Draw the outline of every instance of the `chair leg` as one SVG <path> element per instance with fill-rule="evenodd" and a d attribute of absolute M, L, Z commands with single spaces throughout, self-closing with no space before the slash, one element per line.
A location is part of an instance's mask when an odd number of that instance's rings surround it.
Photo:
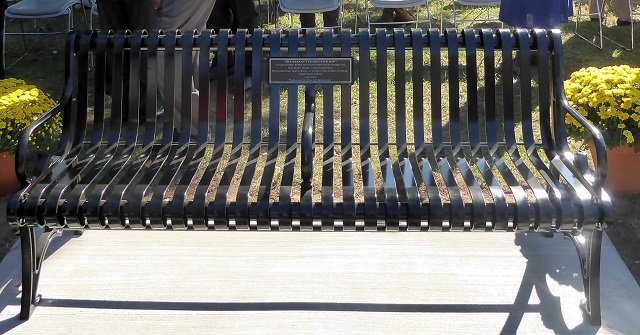
<path fill-rule="evenodd" d="M 2 66 L 4 70 L 11 67 L 14 65 L 28 54 L 28 47 L 26 41 L 26 37 L 24 25 L 24 20 L 22 19 L 19 20 L 20 23 L 22 40 L 23 41 L 24 53 L 20 56 L 12 63 L 8 67 L 6 64 L 6 23 L 7 19 L 5 15 L 3 26 L 3 37 L 2 35 L 3 43 L 2 50 L 3 56 L 2 58 L 3 62 Z"/>
<path fill-rule="evenodd" d="M 577 0 L 577 6 L 578 10 L 576 15 L 574 15 L 575 21 L 576 19 L 574 32 L 576 36 L 577 36 L 598 48 L 601 49 L 603 48 L 603 19 L 602 6 L 597 6 L 597 15 L 599 27 L 599 34 L 598 32 L 599 40 L 599 44 L 597 44 L 581 34 L 579 31 L 578 26 L 581 17 L 585 17 L 591 18 L 591 14 L 587 13 L 588 14 L 582 14 L 583 5 L 582 0 Z"/>
<path fill-rule="evenodd" d="M 599 227 L 588 231 L 584 230 L 579 234 L 566 233 L 565 236 L 572 240 L 577 250 L 581 267 L 584 287 L 585 299 L 581 303 L 581 307 L 583 311 L 589 319 L 592 325 L 597 326 L 601 325 L 600 284 L 600 268 L 603 231 Z"/>
<path fill-rule="evenodd" d="M 21 31 L 22 33 L 22 38 L 25 54 L 27 54 L 28 53 L 26 40 L 26 36 L 24 26 L 24 20 L 20 20 Z"/>
<path fill-rule="evenodd" d="M 0 78 L 4 79 L 5 78 L 6 60 L 6 54 L 5 50 L 6 42 L 6 16 L 3 15 L 2 37 L 2 51 L 1 49 L 2 55 L 2 65 L 1 63 L 2 77 Z"/>
<path fill-rule="evenodd" d="M 49 231 L 45 231 L 36 241 L 34 228 L 27 225 L 20 227 L 20 233 L 22 260 L 22 290 L 20 320 L 28 320 L 37 305 L 38 305 L 41 296 L 37 295 L 37 290 L 41 267 L 45 254 L 50 243 L 54 238 L 62 234 L 62 229 L 53 229 Z"/>

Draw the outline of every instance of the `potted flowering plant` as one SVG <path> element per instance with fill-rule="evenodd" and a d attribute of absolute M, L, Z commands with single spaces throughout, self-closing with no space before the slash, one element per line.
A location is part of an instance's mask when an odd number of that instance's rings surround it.
<path fill-rule="evenodd" d="M 42 115 L 54 107 L 55 103 L 50 97 L 35 86 L 26 84 L 23 80 L 11 78 L 0 80 L 0 170 L 4 172 L 0 173 L 0 196 L 12 193 L 19 185 L 15 172 L 15 152 L 18 142 L 23 130 Z M 43 130 L 36 133 L 29 139 L 29 143 L 39 150 L 49 150 L 49 147 L 61 131 L 60 117 L 58 116 L 53 122 L 46 125 Z"/>
<path fill-rule="evenodd" d="M 640 151 L 640 68 L 633 68 L 627 65 L 601 67 L 600 68 L 590 67 L 581 69 L 571 74 L 571 78 L 564 82 L 565 89 L 570 105 L 601 130 L 608 148 L 611 149 L 628 146 L 633 147 L 636 152 Z M 569 135 L 578 139 L 588 140 L 586 131 L 574 118 L 567 114 L 566 122 Z"/>
<path fill-rule="evenodd" d="M 635 175 L 634 171 L 616 171 L 616 169 L 635 169 L 640 163 L 640 68 L 633 68 L 627 65 L 619 65 L 600 68 L 590 67 L 581 69 L 571 74 L 571 78 L 564 82 L 565 91 L 570 105 L 578 112 L 600 129 L 607 145 L 607 151 L 609 171 L 605 184 L 605 188 L 620 194 L 636 193 L 640 192 L 640 183 L 637 187 L 626 177 Z M 567 114 L 566 121 L 568 134 L 574 138 L 585 141 L 589 141 L 588 134 L 585 130 L 574 118 Z"/>

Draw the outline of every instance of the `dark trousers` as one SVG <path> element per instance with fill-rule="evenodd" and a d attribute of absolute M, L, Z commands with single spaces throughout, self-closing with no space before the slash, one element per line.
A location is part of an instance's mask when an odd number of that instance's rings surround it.
<path fill-rule="evenodd" d="M 141 29 L 151 29 L 152 24 L 156 17 L 156 11 L 151 4 L 150 0 L 97 0 L 98 6 L 100 25 L 102 31 L 112 30 L 116 31 L 121 30 L 128 29 L 133 31 Z M 123 61 L 123 72 L 122 113 L 123 120 L 129 120 L 129 114 L 128 97 L 129 91 L 129 71 L 126 70 L 130 65 L 130 60 L 128 54 L 125 54 Z M 140 66 L 140 93 L 143 98 L 146 94 L 146 74 L 147 72 L 146 59 L 142 54 Z M 107 60 L 107 93 L 111 95 L 112 89 L 113 61 L 109 57 Z M 139 106 L 141 116 L 143 116 L 146 111 L 145 105 L 146 99 L 140 99 L 141 106 Z M 141 117 L 140 122 L 144 121 Z"/>
<path fill-rule="evenodd" d="M 128 29 L 132 30 L 141 29 L 150 29 L 155 18 L 156 11 L 152 6 L 150 0 L 97 0 L 98 5 L 99 17 L 102 30 L 113 30 Z"/>
<path fill-rule="evenodd" d="M 337 9 L 330 11 L 324 12 L 322 13 L 323 17 L 323 23 L 325 27 L 334 26 L 338 26 L 339 16 L 340 12 L 338 7 Z M 316 26 L 315 21 L 315 13 L 301 13 L 300 16 L 301 28 L 312 28 Z"/>
<path fill-rule="evenodd" d="M 222 29 L 231 29 L 234 34 L 239 29 L 246 29 L 251 33 L 254 29 L 258 28 L 259 20 L 258 11 L 255 0 L 217 0 L 215 4 L 212 12 L 207 22 L 207 28 L 212 29 L 217 33 Z M 245 68 L 249 75 L 251 68 L 251 53 L 247 51 L 245 61 Z M 229 52 L 229 66 L 232 67 L 235 60 Z M 215 57 L 212 62 L 212 66 L 216 64 Z"/>

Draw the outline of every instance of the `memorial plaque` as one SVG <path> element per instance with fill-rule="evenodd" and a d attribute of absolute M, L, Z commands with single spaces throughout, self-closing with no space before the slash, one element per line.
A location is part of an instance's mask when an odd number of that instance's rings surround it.
<path fill-rule="evenodd" d="M 337 57 L 333 58 L 329 57 L 298 58 L 290 57 L 274 57 L 269 59 L 269 82 L 273 84 L 353 84 L 353 60 L 349 57 Z"/>

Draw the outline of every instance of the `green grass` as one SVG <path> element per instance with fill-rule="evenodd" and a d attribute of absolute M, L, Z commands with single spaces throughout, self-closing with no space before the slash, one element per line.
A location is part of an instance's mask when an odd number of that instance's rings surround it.
<path fill-rule="evenodd" d="M 38 86 L 56 99 L 61 92 L 64 64 L 64 34 L 55 36 L 27 36 L 25 41 L 27 45 L 28 54 L 16 64 L 7 69 L 7 76 L 20 78 Z M 575 21 L 571 21 L 559 27 L 563 32 L 565 78 L 581 67 L 592 66 L 600 67 L 611 65 L 627 64 L 633 66 L 640 66 L 640 24 L 634 24 L 637 48 L 632 51 L 627 51 L 605 38 L 603 49 L 599 49 L 574 34 Z M 355 0 L 346 0 L 344 6 L 344 28 L 355 29 L 356 25 L 360 28 L 365 27 L 363 1 L 359 1 L 357 9 Z M 435 28 L 445 28 L 453 26 L 451 4 L 441 7 L 440 1 L 430 1 L 432 21 L 431 26 Z M 615 16 L 607 12 L 603 34 L 623 44 L 630 45 L 630 27 L 615 27 Z M 6 64 L 10 65 L 25 52 L 21 36 L 8 36 L 6 40 Z M 65 25 L 65 17 L 37 20 L 36 30 L 53 30 Z M 585 21 L 582 17 L 579 25 L 581 34 L 597 44 L 597 24 Z M 276 27 L 274 19 L 267 16 L 266 2 L 262 0 L 260 9 L 262 28 L 271 29 Z M 74 15 L 77 29 L 85 29 L 88 25 L 88 9 L 85 14 L 81 9 L 77 8 Z M 297 16 L 280 14 L 281 27 L 299 27 L 299 20 Z M 463 6 L 461 16 L 469 18 L 474 18 L 483 16 L 479 9 Z M 20 24 L 16 21 L 8 20 L 7 31 L 20 31 Z M 499 28 L 501 24 L 493 22 L 488 24 L 476 23 L 474 27 L 487 27 Z M 34 25 L 33 21 L 26 20 L 25 29 L 33 29 Z M 380 9 L 372 9 L 372 17 L 377 18 L 380 14 Z M 490 15 L 497 18 L 497 9 L 493 8 Z M 425 17 L 427 12 L 422 8 L 420 16 Z M 317 15 L 317 24 L 321 23 L 321 15 Z M 583 12 L 587 10 L 585 5 Z"/>

